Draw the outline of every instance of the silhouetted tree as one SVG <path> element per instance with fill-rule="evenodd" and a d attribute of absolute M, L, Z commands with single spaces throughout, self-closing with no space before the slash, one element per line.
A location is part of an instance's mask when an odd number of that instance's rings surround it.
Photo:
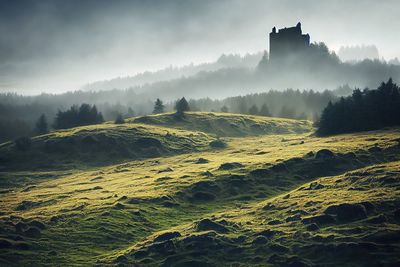
<path fill-rule="evenodd" d="M 383 127 L 394 126 L 400 125 L 400 89 L 390 78 L 386 83 L 382 82 L 380 86 L 375 90 L 370 90 L 366 89 L 363 91 L 356 89 L 351 96 L 345 98 L 343 97 L 338 101 L 334 103 L 330 102 L 323 111 L 319 122 L 317 133 L 321 135 L 334 134 L 358 131 L 371 130 L 379 129 Z"/>
<path fill-rule="evenodd" d="M 82 104 L 79 108 L 75 105 L 68 110 L 63 112 L 59 110 L 56 116 L 53 127 L 56 129 L 64 129 L 79 126 L 85 125 L 96 124 L 104 122 L 103 117 L 101 113 L 97 111 L 96 105 L 91 106 L 87 104 Z"/>
<path fill-rule="evenodd" d="M 286 106 L 285 107 L 284 105 L 279 113 L 278 117 L 285 118 L 292 118 L 292 119 L 296 118 L 296 115 L 293 109 Z"/>
<path fill-rule="evenodd" d="M 229 112 L 228 107 L 224 105 L 224 106 L 221 107 L 221 112 L 226 113 L 228 113 Z"/>
<path fill-rule="evenodd" d="M 258 115 L 259 113 L 259 111 L 256 105 L 255 104 L 251 106 L 248 113 L 252 115 Z"/>
<path fill-rule="evenodd" d="M 259 114 L 263 116 L 271 116 L 271 114 L 266 103 L 264 103 L 261 107 Z"/>
<path fill-rule="evenodd" d="M 42 114 L 37 121 L 35 125 L 35 128 L 34 133 L 39 135 L 48 133 L 48 124 L 46 118 L 44 114 Z"/>
<path fill-rule="evenodd" d="M 177 101 L 175 107 L 176 111 L 176 115 L 179 117 L 183 117 L 185 112 L 190 110 L 189 105 L 185 97 L 182 97 L 181 99 Z"/>
<path fill-rule="evenodd" d="M 158 98 L 157 99 L 154 105 L 153 114 L 157 114 L 164 113 L 165 106 L 164 105 L 162 101 Z"/>
<path fill-rule="evenodd" d="M 122 114 L 118 114 L 114 122 L 116 124 L 124 124 L 125 122 L 124 118 L 123 118 Z"/>

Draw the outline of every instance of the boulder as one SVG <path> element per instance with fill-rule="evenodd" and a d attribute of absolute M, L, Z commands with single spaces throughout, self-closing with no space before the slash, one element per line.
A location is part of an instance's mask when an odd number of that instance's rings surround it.
<path fill-rule="evenodd" d="M 204 158 L 198 158 L 200 159 L 196 159 L 198 160 L 194 163 L 199 164 L 204 164 L 209 163 L 209 160 L 208 160 Z"/>
<path fill-rule="evenodd" d="M 330 150 L 326 149 L 322 149 L 320 150 L 315 154 L 315 158 L 318 159 L 324 159 L 333 158 L 335 156 L 333 152 Z"/>
<path fill-rule="evenodd" d="M 366 209 L 363 205 L 359 204 L 354 204 L 344 203 L 342 204 L 329 206 L 324 212 L 325 214 L 336 215 L 339 222 L 346 222 L 359 220 L 367 218 L 367 213 Z"/>
<path fill-rule="evenodd" d="M 226 227 L 219 223 L 213 221 L 209 219 L 202 219 L 202 220 L 196 223 L 196 230 L 199 231 L 207 231 L 212 230 L 218 233 L 227 233 L 228 231 L 228 229 Z"/>

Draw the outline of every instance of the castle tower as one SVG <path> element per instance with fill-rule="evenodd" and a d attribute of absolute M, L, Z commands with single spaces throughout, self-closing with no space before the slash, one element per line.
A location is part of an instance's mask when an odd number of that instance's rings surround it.
<path fill-rule="evenodd" d="M 270 47 L 270 61 L 280 61 L 291 56 L 295 56 L 301 53 L 310 46 L 310 38 L 309 34 L 302 34 L 301 23 L 299 22 L 295 27 L 285 28 L 279 29 L 278 33 L 275 26 L 269 35 Z"/>

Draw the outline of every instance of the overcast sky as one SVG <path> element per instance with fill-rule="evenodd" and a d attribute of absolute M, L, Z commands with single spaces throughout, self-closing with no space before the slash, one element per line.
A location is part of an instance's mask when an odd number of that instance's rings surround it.
<path fill-rule="evenodd" d="M 0 92 L 13 91 L 29 94 L 38 93 L 43 91 L 56 93 L 68 90 L 75 90 L 85 83 L 121 76 L 131 75 L 147 70 L 155 70 L 171 65 L 177 66 L 187 64 L 213 61 L 223 53 L 252 53 L 268 49 L 268 34 L 273 26 L 282 27 L 295 25 L 298 21 L 302 21 L 303 31 L 309 33 L 312 41 L 323 41 L 332 49 L 336 50 L 342 45 L 375 44 L 378 48 L 381 56 L 387 59 L 400 56 L 399 46 L 400 40 L 400 0 L 330 0 L 320 1 L 278 0 L 274 1 L 262 0 L 135 0 L 126 1 L 122 0 L 38 0 L 34 1 L 8 0 L 0 0 Z"/>

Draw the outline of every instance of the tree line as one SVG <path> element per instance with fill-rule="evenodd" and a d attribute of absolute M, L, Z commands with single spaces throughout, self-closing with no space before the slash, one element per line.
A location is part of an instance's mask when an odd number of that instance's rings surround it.
<path fill-rule="evenodd" d="M 375 90 L 364 89 L 363 91 L 358 89 L 354 90 L 352 95 L 347 97 L 341 97 L 338 101 L 334 102 L 330 101 L 324 110 L 318 123 L 318 128 L 317 133 L 321 135 L 326 135 L 380 129 L 384 127 L 396 126 L 400 125 L 400 91 L 399 86 L 390 79 L 386 82 L 382 82 L 380 86 Z"/>

